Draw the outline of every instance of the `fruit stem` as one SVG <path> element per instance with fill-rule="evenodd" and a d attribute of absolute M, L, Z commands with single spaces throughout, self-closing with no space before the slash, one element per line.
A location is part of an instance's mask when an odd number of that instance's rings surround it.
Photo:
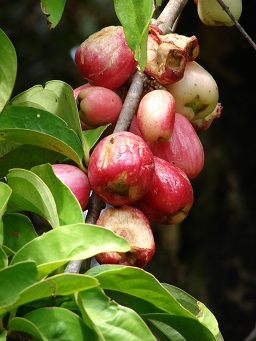
<path fill-rule="evenodd" d="M 247 33 L 236 19 L 232 13 L 229 9 L 229 7 L 222 1 L 224 0 L 217 0 L 217 1 L 222 8 L 227 14 L 231 19 L 232 20 L 239 31 L 245 38 L 254 49 L 255 51 L 256 49 L 256 45 L 255 43 Z"/>

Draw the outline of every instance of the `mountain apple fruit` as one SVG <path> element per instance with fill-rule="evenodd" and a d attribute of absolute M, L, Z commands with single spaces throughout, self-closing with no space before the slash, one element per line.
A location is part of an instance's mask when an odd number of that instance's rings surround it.
<path fill-rule="evenodd" d="M 77 99 L 78 96 L 81 91 L 91 86 L 89 83 L 85 83 L 78 87 L 73 90 L 75 100 L 76 99 Z"/>
<path fill-rule="evenodd" d="M 233 20 L 230 17 L 223 9 L 217 0 L 197 0 L 197 10 L 200 20 L 205 24 L 211 26 L 223 26 L 221 25 L 229 26 L 233 26 L 234 24 Z M 240 20 L 239 19 L 242 13 L 242 0 L 223 0 L 224 3 L 228 8 L 236 20 Z"/>
<path fill-rule="evenodd" d="M 66 164 L 53 164 L 52 167 L 55 174 L 73 193 L 74 195 L 77 199 L 83 211 L 86 207 L 89 200 L 90 192 L 90 187 L 87 176 L 84 172 L 77 167 L 72 165 Z"/>
<path fill-rule="evenodd" d="M 134 266 L 142 268 L 145 268 L 146 266 L 152 258 L 155 252 L 155 242 L 149 221 L 143 213 L 137 208 L 125 205 L 119 208 L 109 208 L 105 210 L 96 222 L 96 224 L 111 230 L 118 235 L 124 237 L 129 243 L 131 247 L 130 251 L 125 253 L 117 252 L 106 252 L 94 256 L 98 263 L 103 264 L 120 264 Z"/>
<path fill-rule="evenodd" d="M 75 55 L 75 61 L 79 71 L 83 78 L 87 79 L 90 84 L 102 86 L 111 89 L 116 89 L 123 85 L 128 79 L 131 74 L 135 71 L 136 63 L 134 57 L 134 53 L 129 47 L 126 41 L 124 31 L 122 26 L 108 26 L 93 34 L 86 39 L 77 49 Z"/>
<path fill-rule="evenodd" d="M 138 207 L 151 221 L 163 224 L 177 224 L 184 220 L 193 205 L 194 198 L 192 185 L 186 174 L 181 169 L 170 163 L 157 157 L 154 157 L 155 163 L 155 172 L 153 180 L 149 190 L 144 197 L 137 202 Z"/>
<path fill-rule="evenodd" d="M 198 56 L 199 50 L 198 41 L 195 36 L 189 37 L 183 36 L 173 33 L 167 34 L 165 35 L 160 33 L 151 26 L 150 33 L 148 36 L 147 51 L 147 62 L 144 72 L 153 77 L 161 84 L 171 84 L 180 80 L 183 76 L 187 61 L 192 61 Z"/>
<path fill-rule="evenodd" d="M 197 177 L 203 168 L 204 164 L 204 150 L 201 141 L 198 136 L 194 128 L 189 120 L 184 116 L 180 114 L 176 113 L 175 116 L 174 128 L 172 136 L 168 141 L 154 142 L 149 142 L 148 144 L 150 148 L 154 155 L 159 157 L 180 168 L 184 171 L 189 178 L 193 178 Z"/>
<path fill-rule="evenodd" d="M 109 135 L 103 138 L 96 146 L 91 155 L 88 168 L 88 176 L 91 187 L 102 200 L 114 206 L 128 205 L 140 199 L 148 190 L 153 178 L 154 172 L 154 160 L 152 152 L 144 140 L 140 137 L 130 132 L 121 131 Z"/>
<path fill-rule="evenodd" d="M 141 100 L 138 107 L 137 114 L 138 125 L 142 135 L 143 139 L 147 141 L 155 141 L 168 140 L 171 136 L 173 131 L 175 114 L 175 102 L 174 98 L 168 91 L 159 89 L 151 91 L 144 95 Z"/>
<path fill-rule="evenodd" d="M 91 126 L 96 127 L 110 123 L 115 124 L 119 116 L 120 112 L 122 108 L 122 101 L 120 97 L 112 90 L 99 86 L 90 86 L 81 91 L 78 96 L 79 110 L 79 114 L 81 121 Z"/>
<path fill-rule="evenodd" d="M 217 105 L 219 96 L 218 87 L 214 79 L 208 71 L 207 71 L 200 65 L 194 61 L 187 63 L 183 78 L 179 81 L 171 85 L 166 86 L 167 90 L 174 96 L 176 104 L 176 112 L 185 116 L 192 122 L 196 121 L 197 119 L 201 119 L 211 114 Z"/>

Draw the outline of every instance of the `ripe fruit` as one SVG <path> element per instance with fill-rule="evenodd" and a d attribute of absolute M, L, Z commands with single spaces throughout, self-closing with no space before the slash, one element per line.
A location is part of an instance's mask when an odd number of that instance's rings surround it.
<path fill-rule="evenodd" d="M 192 123 L 209 115 L 213 112 L 218 102 L 219 94 L 217 85 L 213 77 L 201 66 L 195 62 L 187 63 L 183 78 L 179 81 L 174 84 L 170 85 L 166 87 L 169 92 L 174 96 L 176 104 L 176 112 L 183 115 L 189 119 Z"/>
<path fill-rule="evenodd" d="M 87 176 L 84 172 L 77 167 L 72 165 L 66 164 L 53 164 L 52 167 L 55 174 L 73 193 L 77 199 L 83 211 L 86 207 L 89 199 L 90 193 L 90 187 Z"/>
<path fill-rule="evenodd" d="M 111 89 L 116 89 L 123 85 L 128 79 L 130 75 L 134 72 L 136 64 L 134 57 L 134 52 L 129 47 L 126 41 L 122 26 L 108 26 L 88 37 L 78 48 L 75 55 L 75 61 L 80 73 L 90 84 L 102 86 Z"/>
<path fill-rule="evenodd" d="M 179 168 L 173 165 L 168 162 L 157 157 L 154 157 L 155 165 L 155 172 L 153 180 L 149 190 L 143 198 L 138 201 L 138 207 L 151 221 L 163 224 L 177 224 L 184 220 L 191 208 L 193 204 L 194 199 L 192 186 L 186 174 Z"/>
<path fill-rule="evenodd" d="M 194 178 L 198 176 L 202 169 L 204 165 L 204 150 L 201 142 L 195 130 L 190 122 L 182 115 L 175 113 L 175 119 L 174 128 L 172 137 L 168 141 L 158 142 L 152 142 L 148 143 L 149 146 L 154 155 L 159 157 L 180 168 L 184 171 L 189 178 Z"/>
<path fill-rule="evenodd" d="M 76 100 L 78 96 L 81 91 L 91 86 L 89 83 L 86 83 L 78 87 L 73 90 L 74 92 L 74 97 Z"/>
<path fill-rule="evenodd" d="M 168 91 L 164 90 L 154 90 L 144 95 L 139 104 L 137 115 L 138 125 L 141 132 L 143 138 L 147 141 L 155 141 L 168 140 L 171 136 L 173 131 L 175 114 L 175 102 L 174 98 Z"/>
<path fill-rule="evenodd" d="M 144 268 L 152 258 L 155 252 L 155 244 L 153 235 L 149 221 L 143 213 L 139 209 L 129 206 L 123 206 L 119 208 L 107 208 L 96 222 L 96 225 L 99 225 L 111 230 L 118 235 L 124 237 L 129 242 L 131 247 L 130 251 L 125 253 L 117 252 L 107 252 L 96 255 L 96 260 L 101 264 L 120 264 L 141 267 L 139 268 Z"/>
<path fill-rule="evenodd" d="M 81 91 L 78 96 L 79 108 L 79 114 L 81 121 L 90 126 L 96 127 L 110 123 L 115 124 L 119 116 L 120 112 L 122 108 L 122 102 L 120 97 L 113 91 L 104 87 L 98 86 L 90 86 Z"/>
<path fill-rule="evenodd" d="M 222 8 L 219 3 L 215 0 L 197 0 L 197 9 L 199 17 L 204 24 L 211 26 L 219 26 L 223 25 L 228 26 L 233 26 L 234 24 L 233 20 L 229 16 Z M 237 21 L 239 19 L 242 13 L 242 0 L 224 0 L 225 5 L 226 5 Z"/>
<path fill-rule="evenodd" d="M 92 153 L 89 164 L 88 171 L 88 176 L 91 187 L 102 200 L 114 206 L 128 205 L 140 199 L 147 191 L 152 181 L 154 173 L 154 161 L 152 152 L 146 143 L 141 137 L 126 131 L 121 131 L 107 136 L 98 143 Z"/>

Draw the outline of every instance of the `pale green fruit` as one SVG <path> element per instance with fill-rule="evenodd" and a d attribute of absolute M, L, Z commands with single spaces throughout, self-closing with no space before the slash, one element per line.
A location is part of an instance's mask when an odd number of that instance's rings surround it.
<path fill-rule="evenodd" d="M 209 26 L 221 26 L 223 25 L 228 26 L 232 26 L 235 24 L 232 20 L 216 0 L 198 0 L 197 9 L 199 17 L 203 23 Z M 242 0 L 224 0 L 225 5 L 229 8 L 230 12 L 232 13 L 236 20 L 239 20 L 242 12 Z"/>

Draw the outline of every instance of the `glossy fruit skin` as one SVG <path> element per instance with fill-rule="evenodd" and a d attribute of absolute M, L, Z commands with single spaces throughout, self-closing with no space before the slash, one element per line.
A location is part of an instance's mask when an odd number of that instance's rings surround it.
<path fill-rule="evenodd" d="M 83 78 L 87 79 L 90 84 L 102 86 L 111 89 L 117 89 L 124 84 L 135 70 L 136 64 L 134 57 L 134 52 L 129 47 L 126 41 L 122 26 L 108 26 L 93 34 L 86 39 L 78 48 L 75 55 L 75 61 L 79 71 Z"/>
<path fill-rule="evenodd" d="M 121 131 L 109 135 L 102 139 L 96 146 L 91 155 L 88 170 L 88 176 L 91 187 L 102 200 L 114 206 L 128 205 L 140 199 L 147 191 L 152 181 L 154 173 L 154 160 L 153 155 L 150 149 L 142 138 L 129 132 Z"/>
<path fill-rule="evenodd" d="M 78 96 L 79 108 L 79 114 L 81 121 L 88 125 L 95 127 L 101 126 L 109 123 L 114 124 L 116 123 L 122 108 L 122 101 L 120 97 L 113 91 L 104 87 L 98 86 L 90 86 L 81 91 Z"/>
<path fill-rule="evenodd" d="M 111 230 L 118 235 L 124 237 L 129 242 L 131 247 L 130 251 L 125 253 L 119 252 L 107 252 L 101 253 L 95 256 L 96 260 L 101 264 L 119 264 L 139 267 L 141 268 L 145 268 L 152 258 L 155 252 L 155 243 L 150 224 L 147 218 L 138 208 L 125 205 L 119 208 L 109 208 L 105 210 L 96 222 L 96 225 L 99 225 Z"/>
<path fill-rule="evenodd" d="M 172 135 L 174 126 L 175 112 L 176 107 L 174 98 L 168 91 L 164 90 L 154 90 L 144 95 L 140 102 L 138 107 L 137 114 L 138 125 L 142 135 L 143 139 L 147 141 L 155 141 L 168 140 Z"/>
<path fill-rule="evenodd" d="M 186 174 L 179 168 L 173 165 L 168 162 L 157 157 L 154 157 L 155 163 L 155 172 L 153 181 L 149 190 L 143 198 L 138 201 L 137 206 L 148 218 L 154 222 L 170 225 L 179 223 L 183 221 L 189 212 L 193 204 L 194 198 L 192 185 Z"/>
<path fill-rule="evenodd" d="M 187 118 L 182 115 L 175 113 L 175 119 L 173 132 L 172 137 L 166 141 L 146 142 L 154 155 L 161 158 L 178 167 L 182 169 L 190 179 L 194 178 L 198 176 L 202 170 L 204 166 L 204 149 L 200 139 L 191 123 Z M 141 136 L 141 133 L 139 129 L 136 116 L 134 116 L 130 127 L 130 131 L 139 136 Z"/>
<path fill-rule="evenodd" d="M 52 167 L 55 174 L 73 193 L 77 199 L 83 211 L 84 211 L 88 203 L 90 194 L 90 187 L 87 175 L 81 170 L 77 167 L 72 165 L 66 164 L 53 164 Z"/>

